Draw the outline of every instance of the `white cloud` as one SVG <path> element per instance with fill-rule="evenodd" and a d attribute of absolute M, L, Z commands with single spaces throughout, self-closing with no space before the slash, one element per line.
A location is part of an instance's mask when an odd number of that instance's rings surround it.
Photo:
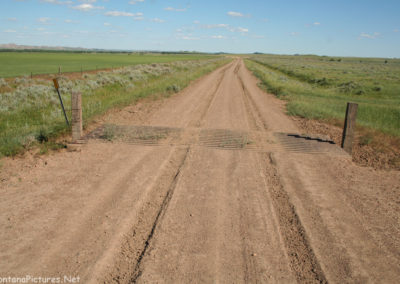
<path fill-rule="evenodd" d="M 90 10 L 104 9 L 104 7 L 99 6 L 95 6 L 91 4 L 87 3 L 83 3 L 85 4 L 82 4 L 72 7 L 73 9 L 85 12 L 92 11 Z"/>
<path fill-rule="evenodd" d="M 192 22 L 195 24 L 200 24 L 200 21 L 196 20 Z"/>
<path fill-rule="evenodd" d="M 65 1 L 59 0 L 41 0 L 41 2 L 50 3 L 50 4 L 65 5 L 69 5 L 73 3 L 72 1 L 67 1 L 63 0 Z"/>
<path fill-rule="evenodd" d="M 244 17 L 244 16 L 243 14 L 239 12 L 230 11 L 226 13 L 228 14 L 227 15 L 231 16 L 232 17 Z"/>
<path fill-rule="evenodd" d="M 132 13 L 121 11 L 108 11 L 110 12 L 106 12 L 104 15 L 108 16 L 117 17 L 142 17 L 143 15 L 143 13 Z"/>
<path fill-rule="evenodd" d="M 240 27 L 233 27 L 227 24 L 212 24 L 210 25 L 203 25 L 202 28 L 207 29 L 225 29 L 231 32 L 238 32 L 243 34 L 244 33 L 248 33 L 249 31 L 249 29 Z"/>
<path fill-rule="evenodd" d="M 305 24 L 305 27 L 309 28 L 313 26 L 319 26 L 322 24 L 319 22 L 314 22 L 310 24 L 310 23 Z"/>
<path fill-rule="evenodd" d="M 142 3 L 146 0 L 131 0 L 129 3 L 129 4 L 134 5 L 138 3 Z"/>
<path fill-rule="evenodd" d="M 163 23 L 166 21 L 158 18 L 154 18 L 150 20 L 153 22 L 159 23 Z"/>
<path fill-rule="evenodd" d="M 291 32 L 290 35 L 293 36 L 298 36 L 301 34 L 298 32 Z"/>
<path fill-rule="evenodd" d="M 15 30 L 7 29 L 9 30 L 5 30 L 2 32 L 9 33 L 16 33 L 16 31 Z"/>
<path fill-rule="evenodd" d="M 372 34 L 368 34 L 363 32 L 363 33 L 360 34 L 359 38 L 375 39 L 379 37 L 381 34 L 377 32 L 375 32 Z"/>
<path fill-rule="evenodd" d="M 133 18 L 135 22 L 136 21 L 140 21 L 144 20 L 144 17 L 140 16 L 135 17 Z"/>
<path fill-rule="evenodd" d="M 6 19 L 9 21 L 17 21 L 17 18 L 13 17 L 9 18 Z"/>
<path fill-rule="evenodd" d="M 50 18 L 44 17 L 40 18 L 39 17 L 38 22 L 39 22 L 43 24 L 45 24 L 49 22 L 50 20 Z"/>
<path fill-rule="evenodd" d="M 394 29 L 393 32 L 398 33 L 400 30 L 398 29 Z"/>
<path fill-rule="evenodd" d="M 226 36 L 218 35 L 215 35 L 211 36 L 211 38 L 216 39 L 226 39 L 227 37 Z"/>
<path fill-rule="evenodd" d="M 81 2 L 90 3 L 94 3 L 98 1 L 96 0 L 78 0 Z"/>
<path fill-rule="evenodd" d="M 107 22 L 106 23 L 105 21 L 104 26 L 111 26 L 111 24 Z"/>
<path fill-rule="evenodd" d="M 179 8 L 167 7 L 168 8 L 164 8 L 164 10 L 169 11 L 181 12 L 185 12 L 187 10 L 186 8 L 180 9 Z"/>
<path fill-rule="evenodd" d="M 209 25 L 204 25 L 203 28 L 208 29 L 223 28 L 229 28 L 229 25 L 227 24 L 213 24 Z"/>
<path fill-rule="evenodd" d="M 67 19 L 63 22 L 68 23 L 78 24 L 80 22 L 78 21 Z"/>
<path fill-rule="evenodd" d="M 188 40 L 200 40 L 200 38 L 198 37 L 184 36 L 179 39 Z"/>

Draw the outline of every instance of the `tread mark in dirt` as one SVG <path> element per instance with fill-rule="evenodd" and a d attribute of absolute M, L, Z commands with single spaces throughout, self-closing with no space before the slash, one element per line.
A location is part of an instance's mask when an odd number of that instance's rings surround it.
<path fill-rule="evenodd" d="M 289 196 L 282 185 L 275 165 L 276 163 L 273 155 L 271 152 L 264 160 L 264 164 L 266 164 L 266 177 L 268 180 L 270 185 L 270 191 L 275 210 L 276 210 L 282 236 L 286 247 L 291 269 L 296 278 L 299 283 L 328 283 L 319 263 L 309 243 L 307 235 L 294 206 L 291 202 Z"/>
<path fill-rule="evenodd" d="M 256 130 L 268 130 L 268 127 L 266 123 L 262 118 L 259 111 L 257 106 L 248 91 L 244 84 L 243 79 L 237 74 L 240 83 L 243 90 L 243 97 L 246 109 L 248 116 L 250 116 Z M 262 126 L 259 125 L 262 124 Z"/>
<path fill-rule="evenodd" d="M 131 279 L 131 283 L 135 283 L 141 275 L 142 271 L 141 272 L 140 265 L 142 260 L 145 255 L 153 237 L 157 226 L 163 217 L 165 213 L 169 203 L 172 197 L 178 181 L 181 171 L 185 164 L 187 158 L 190 151 L 190 147 L 187 147 L 186 152 L 182 161 L 177 170 L 172 182 L 169 187 L 168 191 L 163 201 L 155 219 L 149 235 L 148 236 L 142 251 L 139 257 L 132 273 Z"/>
<path fill-rule="evenodd" d="M 225 74 L 228 69 L 229 69 L 231 64 L 228 65 L 228 66 L 221 70 L 220 74 L 219 72 L 219 77 L 215 88 L 212 93 L 208 99 L 208 100 L 205 107 L 202 111 L 199 119 L 194 121 L 189 122 L 189 126 L 200 127 L 203 123 L 206 116 L 209 110 L 211 105 L 214 100 L 222 82 Z"/>

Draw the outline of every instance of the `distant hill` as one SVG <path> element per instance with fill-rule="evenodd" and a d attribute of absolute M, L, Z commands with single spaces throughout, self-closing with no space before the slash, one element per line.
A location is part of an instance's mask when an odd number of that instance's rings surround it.
<path fill-rule="evenodd" d="M 8 43 L 10 44 L 0 44 L 0 52 L 3 51 L 26 51 L 39 52 L 43 51 L 64 52 L 102 52 L 106 53 L 111 52 L 111 53 L 116 52 L 129 53 L 133 51 L 131 50 L 126 50 L 108 49 L 110 50 L 104 49 L 89 48 L 75 47 L 53 46 L 39 46 L 23 45 L 19 45 L 12 43 Z"/>
<path fill-rule="evenodd" d="M 0 44 L 0 52 L 12 51 L 19 52 L 27 51 L 32 52 L 43 52 L 47 51 L 54 52 L 74 52 L 81 53 L 79 52 L 85 53 L 85 52 L 89 53 L 93 52 L 100 53 L 144 53 L 167 54 L 210 54 L 206 53 L 194 51 L 168 51 L 146 50 L 128 50 L 106 49 L 86 48 L 78 47 L 74 47 L 52 46 L 37 46 L 23 45 L 19 45 L 12 43 L 7 44 Z M 225 54 L 223 53 L 216 53 L 219 54 Z"/>
<path fill-rule="evenodd" d="M 66 51 L 83 51 L 96 50 L 94 49 L 88 49 L 77 47 L 64 47 L 58 46 L 54 47 L 48 46 L 37 46 L 23 45 L 19 45 L 11 43 L 7 44 L 0 44 L 0 49 L 15 50 L 47 50 Z"/>

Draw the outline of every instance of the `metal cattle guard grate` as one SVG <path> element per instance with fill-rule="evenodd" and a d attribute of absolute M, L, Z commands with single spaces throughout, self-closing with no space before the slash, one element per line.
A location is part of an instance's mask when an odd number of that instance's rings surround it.
<path fill-rule="evenodd" d="M 168 146 L 191 145 L 223 150 L 238 150 L 260 152 L 281 151 L 293 153 L 298 153 L 321 154 L 328 153 L 340 155 L 345 155 L 345 152 L 331 141 L 318 137 L 314 137 L 296 134 L 249 131 L 222 129 L 207 129 L 191 128 L 187 129 L 179 128 L 152 126 L 117 125 L 109 124 L 100 127 L 88 134 L 85 139 L 93 139 L 103 141 L 116 141 L 130 144 L 148 146 Z"/>

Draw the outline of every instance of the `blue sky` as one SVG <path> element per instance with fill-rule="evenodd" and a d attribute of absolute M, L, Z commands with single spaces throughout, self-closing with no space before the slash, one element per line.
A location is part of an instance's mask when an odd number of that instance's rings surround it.
<path fill-rule="evenodd" d="M 27 45 L 65 46 L 74 47 L 139 50 L 191 51 L 247 53 L 258 52 L 286 54 L 307 54 L 374 57 L 400 57 L 400 0 L 272 0 L 222 1 L 159 0 L 0 0 L 0 44 L 13 43 Z"/>

